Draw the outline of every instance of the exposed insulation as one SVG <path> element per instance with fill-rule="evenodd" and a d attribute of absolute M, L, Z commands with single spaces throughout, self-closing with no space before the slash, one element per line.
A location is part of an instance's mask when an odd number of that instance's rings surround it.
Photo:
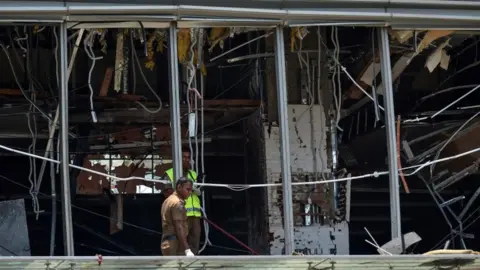
<path fill-rule="evenodd" d="M 155 54 L 156 52 L 163 53 L 164 49 L 164 45 L 166 37 L 166 33 L 164 31 L 157 29 L 152 33 L 148 36 L 147 43 L 146 42 L 147 50 L 147 59 L 145 63 L 145 67 L 148 69 L 153 70 L 156 64 L 155 61 Z"/>
<path fill-rule="evenodd" d="M 189 46 L 190 48 L 191 38 L 190 29 L 186 28 L 183 28 L 178 30 L 178 38 L 177 36 L 178 44 L 178 57 L 179 63 L 183 63 L 182 64 L 187 62 L 188 54 Z"/>
<path fill-rule="evenodd" d="M 429 56 L 426 61 L 425 65 L 428 69 L 430 73 L 434 71 L 436 67 L 440 64 L 442 60 L 442 56 L 444 55 L 444 49 L 449 43 L 450 39 L 449 39 L 443 43 L 435 49 L 435 51 L 431 54 Z"/>
<path fill-rule="evenodd" d="M 230 36 L 230 30 L 227 28 L 212 28 L 209 34 L 208 38 L 209 50 L 210 52 L 215 48 L 217 44 L 223 49 L 224 43 L 223 45 L 224 40 Z"/>
<path fill-rule="evenodd" d="M 308 31 L 306 27 L 293 27 L 292 29 L 291 27 L 290 42 L 290 46 L 291 52 L 293 52 L 295 51 L 295 47 L 296 39 L 301 40 L 303 40 L 306 36 L 308 33 Z"/>
<path fill-rule="evenodd" d="M 415 33 L 415 31 L 411 30 L 392 30 L 391 32 L 390 30 L 390 35 L 396 40 L 400 43 L 405 43 L 413 37 Z M 418 33 L 416 34 L 424 32 L 426 30 L 421 30 L 416 32 Z"/>
<path fill-rule="evenodd" d="M 422 40 L 418 46 L 416 52 L 417 54 L 422 52 L 426 47 L 434 41 L 438 39 L 449 35 L 455 32 L 453 31 L 455 30 L 432 30 L 427 32 Z"/>

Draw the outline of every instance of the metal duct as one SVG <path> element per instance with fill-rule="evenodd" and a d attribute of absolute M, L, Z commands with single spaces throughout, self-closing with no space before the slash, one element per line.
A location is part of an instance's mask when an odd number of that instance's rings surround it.
<path fill-rule="evenodd" d="M 67 3 L 65 7 L 62 2 L 34 2 L 28 1 L 0 2 L 0 16 L 9 18 L 22 16 L 22 19 L 44 17 L 71 20 L 69 16 L 82 15 L 82 21 L 97 20 L 103 16 L 110 17 L 115 14 L 122 20 L 129 20 L 130 16 L 146 15 L 165 16 L 174 16 L 176 20 L 180 20 L 184 17 L 196 17 L 200 19 L 210 18 L 241 19 L 269 19 L 278 20 L 286 24 L 291 24 L 298 22 L 314 23 L 320 21 L 347 21 L 368 22 L 377 21 L 385 23 L 386 25 L 406 23 L 429 24 L 436 23 L 448 25 L 454 22 L 459 23 L 472 23 L 480 21 L 480 1 L 430 1 L 426 2 L 407 0 L 345 0 L 333 1 L 329 0 L 313 1 L 309 8 L 299 8 L 291 2 L 287 6 L 293 6 L 289 8 L 245 8 L 245 6 L 263 6 L 264 1 L 246 1 L 245 5 L 235 2 L 239 7 L 227 7 L 218 1 L 206 1 L 212 4 L 217 3 L 218 6 L 176 5 L 135 5 L 108 3 Z M 311 3 L 306 0 L 300 3 Z"/>

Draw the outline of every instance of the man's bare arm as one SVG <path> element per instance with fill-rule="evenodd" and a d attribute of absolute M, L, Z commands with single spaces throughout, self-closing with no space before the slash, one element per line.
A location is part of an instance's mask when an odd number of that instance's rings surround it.
<path fill-rule="evenodd" d="M 184 228 L 184 224 L 185 224 L 187 218 L 186 215 L 186 210 L 184 204 L 184 202 L 178 202 L 172 209 L 172 216 L 177 237 L 182 244 L 184 245 L 185 249 L 189 249 L 189 246 L 187 240 L 187 233 Z"/>
<path fill-rule="evenodd" d="M 174 220 L 174 223 L 177 237 L 179 240 L 183 245 L 185 249 L 190 249 L 190 248 L 187 241 L 186 233 L 183 226 L 184 221 Z"/>

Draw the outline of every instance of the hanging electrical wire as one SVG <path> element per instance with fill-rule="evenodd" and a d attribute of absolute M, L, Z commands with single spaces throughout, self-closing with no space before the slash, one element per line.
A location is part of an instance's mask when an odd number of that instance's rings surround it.
<path fill-rule="evenodd" d="M 197 111 L 197 107 L 192 109 L 192 101 L 197 98 L 195 96 L 191 97 L 190 95 L 192 90 L 192 85 L 195 79 L 196 75 L 196 69 L 193 63 L 194 57 L 194 48 L 197 43 L 197 39 L 196 35 L 197 29 L 191 28 L 190 31 L 190 45 L 188 51 L 189 51 L 188 60 L 186 64 L 187 76 L 187 87 L 186 98 L 188 111 L 189 115 L 188 120 L 189 125 L 188 128 L 188 141 L 190 153 L 194 153 L 192 143 L 192 137 L 196 137 L 196 114 L 193 110 Z M 193 155 L 190 155 L 190 163 L 193 169 L 196 165 L 194 163 L 194 159 Z"/>
<path fill-rule="evenodd" d="M 336 117 L 336 122 L 335 122 L 337 127 L 340 131 L 344 131 L 343 130 L 339 125 L 340 118 L 341 116 L 342 100 L 342 95 L 341 74 L 341 69 L 340 65 L 335 65 L 337 69 L 337 82 L 338 96 L 338 100 L 337 109 L 335 117 Z M 339 27 L 335 26 L 335 40 L 334 44 L 335 48 L 335 56 L 336 62 L 339 62 L 340 56 L 340 46 L 338 34 L 338 28 Z"/>
<path fill-rule="evenodd" d="M 152 114 L 154 114 L 158 112 L 162 109 L 163 104 L 161 99 L 156 92 L 149 83 L 142 69 L 142 65 L 141 64 L 134 46 L 133 38 L 131 38 L 131 45 L 133 53 L 133 58 L 134 58 L 141 76 L 143 79 L 148 88 L 151 92 L 157 99 L 159 104 L 158 103 L 158 108 L 154 110 L 151 110 L 144 105 L 140 102 L 136 100 L 136 104 L 140 106 L 146 111 Z M 133 35 L 133 32 L 131 32 L 131 35 Z"/>
<path fill-rule="evenodd" d="M 198 98 L 202 103 L 201 107 L 202 113 L 202 130 L 204 125 L 203 110 L 203 92 L 201 95 L 196 88 L 192 87 L 193 83 L 197 83 L 196 78 L 197 68 L 200 67 L 202 62 L 202 58 L 199 58 L 201 54 L 197 58 L 197 67 L 194 65 L 195 53 L 194 46 L 199 46 L 198 43 L 203 43 L 201 29 L 190 28 L 190 35 L 189 58 L 186 66 L 187 72 L 187 105 L 189 116 L 189 133 L 188 140 L 190 152 L 195 154 L 195 163 L 191 154 L 190 161 L 197 172 L 199 171 L 198 157 L 199 149 L 197 132 L 198 128 Z M 199 253 L 203 251 L 207 245 L 211 244 L 209 237 L 209 227 L 206 219 L 208 218 L 205 209 L 205 197 L 203 189 L 201 192 L 202 200 L 202 212 L 204 217 L 204 221 L 205 240 L 203 246 L 200 248 Z M 201 140 L 202 146 L 202 153 L 200 158 L 202 159 L 202 168 L 201 177 L 202 183 L 204 182 L 203 147 L 203 131 Z M 195 150 L 193 152 L 192 137 L 195 137 Z M 203 73 L 200 81 L 202 92 L 203 90 Z M 201 46 L 197 48 L 201 50 Z"/>
<path fill-rule="evenodd" d="M 30 103 L 29 112 L 26 114 L 27 118 L 27 125 L 32 137 L 32 141 L 28 148 L 29 153 L 36 153 L 37 133 L 37 126 L 36 122 L 35 111 L 36 107 L 32 105 L 36 103 L 36 95 L 34 85 L 33 75 L 31 71 L 31 66 L 32 62 L 31 55 L 31 39 L 26 33 L 25 37 L 27 42 L 26 47 L 24 51 L 25 55 L 26 70 L 27 79 L 29 84 L 28 89 L 32 103 Z M 32 198 L 32 205 L 37 221 L 40 213 L 38 195 L 37 197 L 38 184 L 36 172 L 36 161 L 34 157 L 29 157 L 29 174 L 28 179 L 31 186 L 29 192 Z M 26 29 L 24 27 L 24 32 Z"/>
<path fill-rule="evenodd" d="M 335 124 L 338 130 L 343 131 L 339 125 L 342 100 L 341 77 L 341 66 L 339 60 L 339 54 L 340 50 L 338 40 L 338 28 L 332 25 L 331 36 L 331 40 L 334 46 L 333 56 L 334 62 L 333 72 L 331 82 L 332 80 L 332 92 L 333 92 L 335 112 L 333 117 L 335 118 Z"/>
<path fill-rule="evenodd" d="M 480 111 L 473 115 L 462 124 L 448 139 L 437 152 L 434 158 L 434 160 L 438 159 L 441 153 L 450 142 L 456 137 L 458 133 L 474 119 L 478 117 L 480 115 Z M 430 175 L 433 176 L 433 172 L 435 167 L 435 163 L 430 166 Z"/>
<path fill-rule="evenodd" d="M 317 57 L 317 94 L 318 104 L 321 105 L 321 85 L 322 81 L 321 81 L 324 63 L 322 63 L 322 45 L 321 47 L 322 39 L 321 28 L 319 25 L 317 28 L 317 44 L 318 48 Z M 326 179 L 325 174 L 325 165 L 327 164 L 323 158 L 323 156 L 320 152 L 319 156 L 320 162 L 320 167 L 322 179 L 324 180 Z M 319 145 L 316 150 L 321 149 L 324 142 L 325 137 L 324 139 L 325 133 L 320 131 Z M 326 126 L 325 116 L 320 118 L 320 126 Z M 319 180 L 316 177 L 315 181 Z"/>
<path fill-rule="evenodd" d="M 88 85 L 90 92 L 89 101 L 90 99 L 90 109 L 93 123 L 97 123 L 98 122 L 96 114 L 94 108 L 93 98 L 94 92 L 91 83 L 92 73 L 95 67 L 96 61 L 99 60 L 103 59 L 103 56 L 96 57 L 93 51 L 93 47 L 95 35 L 95 31 L 90 31 L 84 40 L 84 49 L 87 55 L 92 62 L 91 66 L 88 73 Z"/>
<path fill-rule="evenodd" d="M 376 29 L 374 27 L 372 30 L 372 47 L 373 57 L 374 61 L 372 65 L 373 69 L 373 73 L 372 90 L 373 103 L 374 107 L 375 119 L 375 126 L 378 121 L 380 121 L 380 119 L 378 107 L 378 103 L 376 90 L 377 84 L 376 77 L 376 64 L 375 57 L 376 59 L 375 39 L 375 33 Z"/>
<path fill-rule="evenodd" d="M 42 116 L 49 120 L 52 120 L 37 104 L 30 99 L 25 90 L 20 82 L 14 69 L 14 67 L 7 49 L 3 43 L 0 43 L 0 46 L 7 58 L 9 64 L 16 83 L 25 99 L 33 106 L 42 114 Z"/>
<path fill-rule="evenodd" d="M 29 159 L 29 171 L 28 180 L 30 184 L 29 194 L 31 195 L 32 200 L 32 204 L 33 210 L 36 216 L 37 221 L 39 216 L 40 211 L 39 204 L 37 188 L 38 190 L 38 184 L 36 172 L 36 162 L 35 158 L 30 156 Z M 37 130 L 36 125 L 35 115 L 30 113 L 34 113 L 35 108 L 31 105 L 30 112 L 26 113 L 27 119 L 27 125 L 31 135 L 32 141 L 28 148 L 28 153 L 35 153 L 36 151 Z M 32 100 L 35 100 L 34 94 L 32 94 Z M 33 127 L 32 129 L 32 119 L 33 121 Z"/>
<path fill-rule="evenodd" d="M 348 71 L 347 68 L 342 65 L 339 60 L 334 57 L 332 58 L 335 62 L 340 68 L 341 71 L 343 71 L 350 81 L 360 90 L 369 98 L 373 101 L 374 99 L 371 95 L 371 94 L 366 91 L 363 87 L 358 84 L 358 83 L 351 75 Z M 321 42 L 326 49 L 328 50 L 328 47 L 322 39 Z M 378 109 L 379 108 L 384 111 L 384 109 L 382 106 L 378 105 Z"/>
<path fill-rule="evenodd" d="M 459 154 L 430 161 L 424 162 L 426 163 L 406 167 L 398 171 L 414 170 L 403 175 L 407 176 L 411 176 L 416 174 L 424 168 L 433 164 L 446 162 L 447 161 L 457 159 L 475 153 L 480 152 L 480 147 L 479 147 Z M 292 183 L 292 186 L 296 186 L 311 185 L 331 183 L 368 178 L 377 178 L 383 175 L 388 175 L 389 171 L 384 171 L 378 172 L 376 171 L 372 173 L 356 176 L 325 180 L 314 182 L 296 182 Z M 208 183 L 200 183 L 196 182 L 195 185 L 202 187 L 220 187 L 227 188 L 234 191 L 243 191 L 250 188 L 265 187 L 278 187 L 282 186 L 282 183 L 261 184 L 230 184 Z M 69 164 L 68 165 L 72 168 L 98 175 L 119 181 L 126 181 L 139 180 L 156 183 L 161 183 L 165 184 L 171 182 L 168 180 L 163 180 L 147 179 L 143 177 L 139 177 L 133 176 L 124 178 L 111 175 L 100 172 L 80 166 Z M 8 147 L 0 144 L 0 149 L 3 149 L 7 151 L 36 158 L 58 164 L 62 163 L 60 161 L 33 154 Z"/>

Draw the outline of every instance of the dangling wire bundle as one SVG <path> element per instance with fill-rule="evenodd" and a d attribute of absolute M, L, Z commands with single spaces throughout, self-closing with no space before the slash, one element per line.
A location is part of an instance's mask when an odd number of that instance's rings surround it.
<path fill-rule="evenodd" d="M 38 197 L 38 184 L 36 172 L 36 161 L 34 157 L 29 157 L 29 174 L 28 178 L 30 185 L 29 193 L 32 199 L 32 205 L 37 221 L 41 211 L 40 210 L 39 202 Z M 35 108 L 31 105 L 28 113 L 26 114 L 27 118 L 27 125 L 32 137 L 32 142 L 28 148 L 28 152 L 35 154 L 36 152 L 37 129 L 35 113 Z M 35 94 L 32 94 L 31 97 L 35 103 Z M 33 129 L 32 126 L 32 121 L 33 123 Z"/>
<path fill-rule="evenodd" d="M 189 59 L 186 66 L 187 70 L 187 105 L 189 114 L 194 113 L 195 115 L 195 124 L 194 128 L 195 140 L 195 151 L 193 151 L 193 146 L 192 137 L 188 135 L 190 153 L 195 153 L 195 163 L 192 155 L 190 161 L 197 173 L 199 170 L 199 149 L 201 152 L 200 157 L 201 169 L 201 173 L 200 173 L 202 184 L 204 181 L 204 164 L 203 145 L 204 141 L 203 130 L 204 126 L 203 109 L 203 96 L 204 86 L 203 75 L 201 76 L 200 83 L 200 88 L 203 93 L 199 93 L 197 89 L 193 87 L 194 83 L 197 84 L 196 75 L 198 67 L 201 67 L 201 50 L 203 50 L 203 29 L 193 29 L 192 27 L 190 34 L 191 40 L 189 48 Z M 206 220 L 207 216 L 205 209 L 205 197 L 203 189 L 202 192 L 202 213 L 205 219 L 203 220 L 205 235 L 205 240 L 203 245 L 198 252 L 200 253 L 205 249 L 207 245 L 211 245 L 209 238 L 209 226 Z M 199 146 L 197 133 L 199 121 L 198 120 L 198 102 L 199 98 L 201 103 L 201 148 Z M 197 65 L 194 64 L 195 56 L 195 52 L 194 48 L 197 46 L 198 53 L 197 60 Z"/>
<path fill-rule="evenodd" d="M 146 111 L 152 114 L 154 114 L 158 112 L 162 109 L 163 104 L 161 99 L 149 83 L 142 69 L 142 66 L 139 59 L 134 46 L 133 35 L 133 29 L 131 32 L 131 40 L 130 38 L 132 49 L 133 57 L 136 63 L 141 76 L 144 81 L 146 85 L 153 95 L 157 98 L 158 102 L 158 108 L 154 110 L 151 110 L 145 106 L 145 105 L 138 101 L 134 102 L 143 108 Z"/>
<path fill-rule="evenodd" d="M 96 32 L 92 31 L 85 37 L 84 44 L 84 48 L 87 55 L 92 61 L 91 67 L 90 67 L 88 75 L 88 85 L 90 92 L 90 97 L 89 95 L 90 103 L 90 109 L 93 123 L 97 123 L 97 119 L 93 103 L 93 98 L 94 92 L 91 83 L 92 74 L 95 67 L 96 61 L 104 58 L 102 56 L 96 57 L 94 53 L 93 48 L 95 33 Z"/>
<path fill-rule="evenodd" d="M 343 131 L 338 124 L 340 120 L 341 114 L 340 114 L 342 103 L 342 99 L 341 76 L 341 66 L 339 63 L 339 56 L 340 52 L 338 34 L 338 27 L 332 27 L 331 36 L 332 43 L 334 44 L 334 50 L 333 54 L 334 54 L 333 58 L 335 59 L 334 68 L 332 79 L 333 93 L 335 104 L 335 116 L 334 114 L 336 126 L 340 131 Z"/>

